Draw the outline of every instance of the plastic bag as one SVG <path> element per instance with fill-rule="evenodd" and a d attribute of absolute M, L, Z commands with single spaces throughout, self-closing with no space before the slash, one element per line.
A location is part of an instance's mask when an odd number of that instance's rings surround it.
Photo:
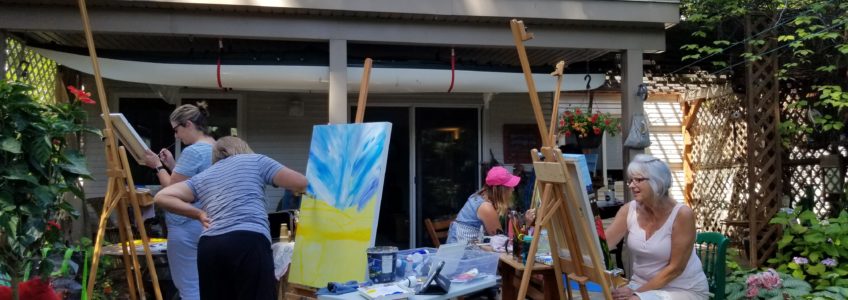
<path fill-rule="evenodd" d="M 285 274 L 291 262 L 293 253 L 294 246 L 294 242 L 278 242 L 271 245 L 273 256 L 275 268 L 275 275 L 278 280 Z"/>
<path fill-rule="evenodd" d="M 636 149 L 643 149 L 651 145 L 649 130 L 649 124 L 643 114 L 637 114 L 633 116 L 631 126 L 624 144 L 625 147 Z"/>

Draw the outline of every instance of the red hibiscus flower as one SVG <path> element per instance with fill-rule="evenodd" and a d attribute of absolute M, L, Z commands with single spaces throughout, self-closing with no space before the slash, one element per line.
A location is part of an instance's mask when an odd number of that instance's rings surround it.
<path fill-rule="evenodd" d="M 69 85 L 67 88 L 68 89 L 70 93 L 74 94 L 74 95 L 77 99 L 83 103 L 88 104 L 95 104 L 96 102 L 92 99 L 90 98 L 91 94 L 79 89 Z"/>
<path fill-rule="evenodd" d="M 56 230 L 61 230 L 61 225 L 59 224 L 55 221 L 52 220 L 47 222 L 47 226 L 46 227 L 47 231 Z"/>

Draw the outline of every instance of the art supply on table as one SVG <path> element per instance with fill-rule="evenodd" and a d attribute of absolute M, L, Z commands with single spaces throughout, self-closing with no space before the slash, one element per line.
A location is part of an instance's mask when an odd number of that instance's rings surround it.
<path fill-rule="evenodd" d="M 368 299 L 383 300 L 387 300 L 407 298 L 414 295 L 413 291 L 396 283 L 388 283 L 386 284 L 377 284 L 365 287 L 360 287 L 357 289 L 360 295 Z"/>
<path fill-rule="evenodd" d="M 383 246 L 381 247 L 374 247 L 366 249 L 368 270 L 368 275 L 370 280 L 375 283 L 385 283 L 394 281 L 398 248 L 393 246 Z"/>

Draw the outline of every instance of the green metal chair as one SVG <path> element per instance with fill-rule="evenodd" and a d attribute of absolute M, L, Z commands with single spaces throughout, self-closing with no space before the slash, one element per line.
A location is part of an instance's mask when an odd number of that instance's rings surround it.
<path fill-rule="evenodd" d="M 703 268 L 708 280 L 710 292 L 713 294 L 713 299 L 720 300 L 725 300 L 726 262 L 726 255 L 727 247 L 729 243 L 729 239 L 722 234 L 717 232 L 701 232 L 697 234 L 695 248 L 697 254 L 701 260 Z"/>

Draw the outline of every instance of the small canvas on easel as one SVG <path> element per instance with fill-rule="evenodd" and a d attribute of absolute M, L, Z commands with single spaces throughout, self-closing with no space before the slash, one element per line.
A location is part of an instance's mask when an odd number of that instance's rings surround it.
<path fill-rule="evenodd" d="M 595 253 L 604 253 L 600 243 L 598 234 L 595 228 L 594 217 L 592 214 L 591 206 L 588 195 L 585 188 L 588 179 L 584 177 L 576 159 L 563 155 L 564 163 L 568 177 L 579 184 L 571 184 L 573 193 L 570 195 L 566 190 L 566 198 L 570 205 L 569 208 L 578 208 L 572 205 L 577 204 L 580 209 L 569 209 L 567 210 L 573 220 L 577 220 L 589 228 L 589 240 L 586 240 L 583 235 L 576 234 L 583 258 L 583 264 L 587 266 L 592 266 L 592 259 L 589 253 L 593 253 L 589 247 L 595 247 Z M 569 261 L 573 261 L 568 244 L 564 241 L 557 240 L 557 244 L 560 245 L 559 254 L 561 258 Z M 558 226 L 553 226 L 555 232 L 554 237 L 563 237 L 564 235 L 557 231 L 563 230 Z M 558 220 L 558 215 L 553 215 L 554 224 L 565 224 Z M 572 195 L 572 199 L 567 198 Z"/>
<path fill-rule="evenodd" d="M 289 278 L 289 282 L 314 287 L 323 287 L 329 282 L 363 281 L 366 276 L 367 261 L 366 249 L 374 245 L 387 160 L 391 123 L 384 122 L 314 126 L 306 172 L 306 176 L 309 183 L 301 204 L 295 247 Z"/>
<path fill-rule="evenodd" d="M 147 144 L 143 140 L 128 121 L 122 113 L 110 113 L 109 116 L 115 130 L 119 139 L 133 157 L 139 164 L 143 164 L 145 155 L 145 153 L 149 148 Z"/>

